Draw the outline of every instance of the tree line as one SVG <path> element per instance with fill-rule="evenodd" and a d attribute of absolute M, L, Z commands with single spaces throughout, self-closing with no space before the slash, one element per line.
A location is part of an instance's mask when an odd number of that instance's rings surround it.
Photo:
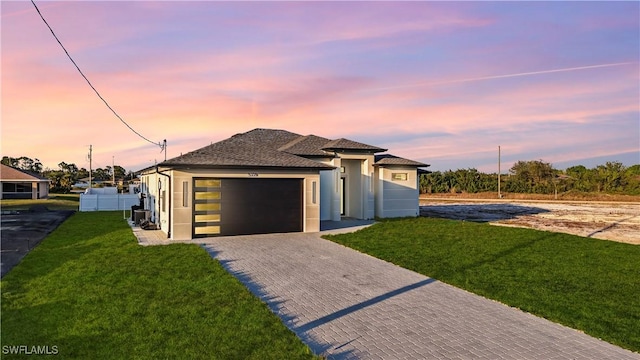
<path fill-rule="evenodd" d="M 621 162 L 610 162 L 589 169 L 582 165 L 573 166 L 564 170 L 555 169 L 550 163 L 539 160 L 533 161 L 518 161 L 509 170 L 508 174 L 500 176 L 501 183 L 500 188 L 502 192 L 516 193 L 545 194 L 563 193 L 571 191 L 593 193 L 600 193 L 634 195 L 640 195 L 640 164 L 626 167 Z M 422 175 L 420 181 L 420 192 L 425 193 L 463 193 L 498 192 L 498 173 L 484 174 L 473 168 L 442 172 L 438 171 Z"/>
<path fill-rule="evenodd" d="M 550 163 L 539 160 L 532 161 L 518 161 L 509 170 L 508 174 L 501 176 L 501 192 L 509 193 L 552 194 L 572 191 L 583 192 L 636 195 L 640 195 L 640 164 L 626 167 L 621 162 L 608 162 L 590 169 L 582 165 L 573 166 L 563 171 L 554 168 Z M 465 193 L 498 192 L 498 173 L 489 174 L 480 172 L 474 168 L 424 173 L 420 179 L 420 193 Z M 79 180 L 89 177 L 89 171 L 84 168 L 78 168 L 74 163 L 59 162 L 58 169 L 45 169 L 39 160 L 23 156 L 16 158 L 2 156 L 2 164 L 45 177 L 51 181 L 51 193 L 68 193 Z M 116 179 L 132 178 L 134 174 L 117 165 L 92 170 L 93 181 L 110 181 L 114 175 Z"/>
<path fill-rule="evenodd" d="M 74 185 L 82 179 L 89 178 L 89 171 L 85 168 L 80 168 L 72 163 L 60 162 L 57 169 L 44 168 L 39 159 L 34 159 L 24 156 L 15 158 L 6 156 L 3 156 L 1 163 L 29 173 L 47 178 L 51 181 L 51 186 L 50 191 L 53 193 L 70 193 Z M 132 171 L 127 172 L 122 166 L 115 165 L 102 168 L 92 169 L 91 173 L 92 181 L 110 181 L 114 177 L 118 179 L 133 178 Z"/>

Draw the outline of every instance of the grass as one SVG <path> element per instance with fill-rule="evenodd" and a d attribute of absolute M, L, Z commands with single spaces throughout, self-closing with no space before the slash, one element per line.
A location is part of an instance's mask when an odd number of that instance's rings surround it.
<path fill-rule="evenodd" d="M 79 204 L 79 194 L 49 194 L 49 199 L 39 199 L 35 200 L 29 199 L 4 199 L 0 200 L 0 208 L 3 210 L 28 210 L 31 206 L 38 205 L 44 205 L 50 210 L 78 210 Z"/>
<path fill-rule="evenodd" d="M 355 233 L 324 236 L 328 239 L 441 281 L 579 330 L 630 350 L 640 351 L 640 246 L 587 238 L 571 235 L 524 229 L 493 226 L 489 224 L 430 218 L 411 218 L 384 221 Z"/>
<path fill-rule="evenodd" d="M 120 212 L 92 212 L 75 214 L 51 234 L 2 280 L 2 346 L 56 346 L 59 358 L 98 359 L 167 359 L 171 358 L 208 359 L 298 359 L 315 358 L 309 349 L 257 298 L 250 293 L 239 281 L 229 274 L 202 248 L 193 244 L 174 244 L 166 246 L 140 247 Z"/>

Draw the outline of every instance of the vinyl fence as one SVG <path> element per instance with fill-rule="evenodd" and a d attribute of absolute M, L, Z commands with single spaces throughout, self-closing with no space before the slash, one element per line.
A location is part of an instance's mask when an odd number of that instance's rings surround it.
<path fill-rule="evenodd" d="M 87 192 L 80 195 L 80 200 L 79 211 L 103 211 L 126 210 L 131 210 L 132 206 L 141 204 L 137 194 L 120 194 L 111 192 L 95 191 L 103 189 L 88 189 Z"/>

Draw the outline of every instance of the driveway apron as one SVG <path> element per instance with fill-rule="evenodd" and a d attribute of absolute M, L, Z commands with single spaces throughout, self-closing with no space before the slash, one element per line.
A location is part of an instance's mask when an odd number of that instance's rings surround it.
<path fill-rule="evenodd" d="M 319 232 L 225 237 L 205 240 L 203 245 L 207 251 L 269 306 L 272 311 L 316 353 L 331 359 L 580 359 L 640 359 L 640 355 L 589 336 L 577 331 L 473 294 L 321 238 Z"/>

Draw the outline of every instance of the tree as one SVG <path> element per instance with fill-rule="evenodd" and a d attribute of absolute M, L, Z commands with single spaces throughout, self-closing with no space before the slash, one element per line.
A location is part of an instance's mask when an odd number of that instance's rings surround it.
<path fill-rule="evenodd" d="M 39 159 L 32 159 L 28 157 L 24 156 L 18 158 L 14 158 L 6 156 L 3 156 L 1 163 L 5 165 L 13 167 L 18 169 L 36 174 L 41 174 L 43 167 Z"/>
<path fill-rule="evenodd" d="M 115 173 L 115 178 L 118 179 L 124 179 L 127 175 L 127 174 L 126 170 L 122 167 L 118 165 L 115 165 L 113 169 Z"/>
<path fill-rule="evenodd" d="M 640 195 L 640 164 L 638 165 L 634 165 L 627 168 L 624 174 L 626 180 L 625 193 L 635 195 Z"/>
<path fill-rule="evenodd" d="M 598 185 L 599 191 L 610 192 L 620 192 L 626 184 L 624 174 L 626 169 L 622 163 L 618 162 L 608 162 L 604 165 L 599 165 L 596 169 L 596 180 Z"/>
<path fill-rule="evenodd" d="M 582 165 L 578 165 L 566 169 L 565 174 L 569 177 L 566 181 L 567 185 L 567 190 L 573 190 L 583 192 L 587 192 L 594 191 L 592 179 L 593 177 L 592 171 L 588 169 Z"/>
<path fill-rule="evenodd" d="M 106 180 L 110 180 L 111 176 L 110 175 L 110 171 L 107 170 L 102 168 L 98 168 L 93 170 L 93 180 L 100 180 L 104 181 Z"/>
<path fill-rule="evenodd" d="M 507 187 L 512 187 L 508 191 L 512 192 L 541 193 L 548 194 L 554 192 L 554 186 L 553 181 L 557 172 L 550 163 L 547 163 L 541 160 L 536 160 L 534 161 L 519 161 L 515 163 L 509 171 L 513 175 L 507 183 Z"/>

